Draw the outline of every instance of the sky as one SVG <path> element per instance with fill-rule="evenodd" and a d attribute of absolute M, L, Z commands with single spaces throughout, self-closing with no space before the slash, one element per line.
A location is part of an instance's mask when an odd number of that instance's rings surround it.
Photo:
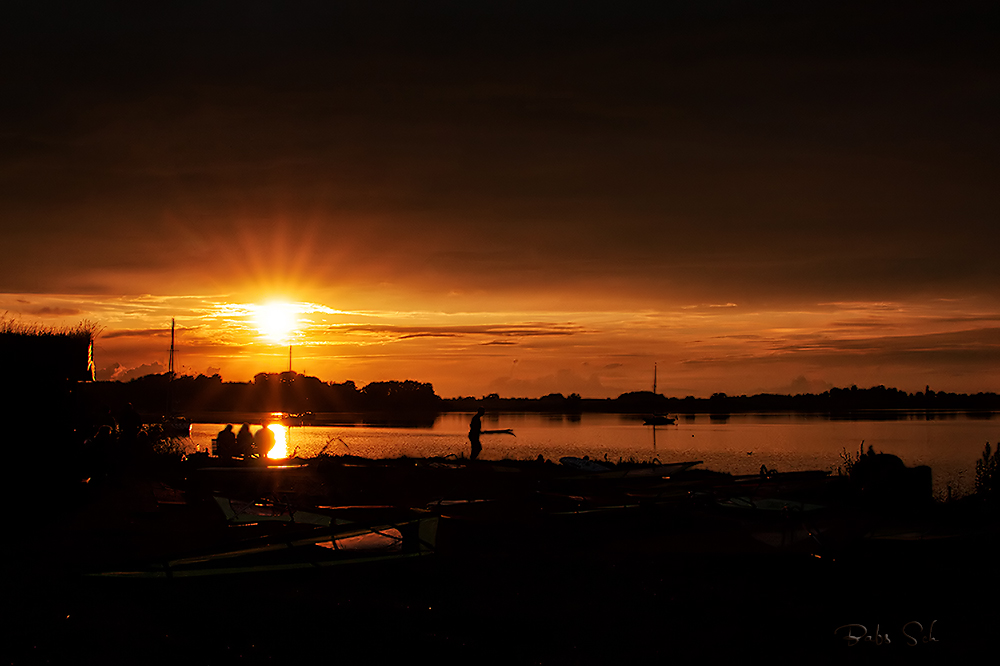
<path fill-rule="evenodd" d="M 0 316 L 44 325 L 100 324 L 94 355 L 99 379 L 126 379 L 167 369 L 171 319 L 176 320 L 175 369 L 241 381 L 291 368 L 327 381 L 430 381 L 439 395 L 536 397 L 555 392 L 599 398 L 652 388 L 671 396 L 814 392 L 849 385 L 972 392 L 1000 390 L 1000 168 L 997 9 L 994 3 L 745 3 L 703 0 L 651 8 L 599 2 L 305 2 L 163 3 L 5 3 L 0 10 L 0 233 Z"/>

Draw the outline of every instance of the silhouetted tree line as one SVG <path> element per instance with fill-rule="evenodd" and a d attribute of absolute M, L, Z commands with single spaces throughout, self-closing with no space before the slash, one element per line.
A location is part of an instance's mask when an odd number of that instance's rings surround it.
<path fill-rule="evenodd" d="M 111 406 L 130 404 L 143 413 L 188 412 L 249 412 L 280 411 L 293 413 L 308 412 L 421 412 L 474 411 L 481 406 L 493 411 L 555 412 L 566 413 L 596 412 L 615 413 L 703 413 L 792 412 L 837 414 L 873 410 L 923 410 L 1000 411 L 1000 397 L 995 393 L 960 394 L 927 390 L 915 393 L 879 386 L 868 388 L 834 388 L 819 394 L 781 395 L 777 394 L 731 395 L 716 393 L 707 398 L 666 396 L 646 391 L 624 393 L 616 398 L 588 399 L 576 394 L 553 393 L 537 398 L 504 398 L 495 393 L 479 397 L 439 398 L 430 384 L 408 380 L 374 382 L 359 388 L 353 381 L 329 382 L 293 372 L 258 373 L 251 382 L 224 382 L 219 375 L 177 376 L 171 379 L 168 374 L 149 375 L 126 382 L 96 382 L 86 385 L 88 393 L 96 403 Z"/>
<path fill-rule="evenodd" d="M 91 396 L 109 406 L 131 403 L 135 409 L 143 413 L 188 412 L 255 412 L 280 411 L 293 413 L 320 412 L 438 411 L 441 403 L 431 384 L 412 381 L 373 382 L 360 389 L 352 380 L 341 383 L 324 382 L 317 378 L 292 372 L 257 374 L 251 383 L 223 382 L 220 375 L 178 376 L 171 378 L 168 373 L 144 376 L 127 382 L 95 382 L 89 386 Z"/>
<path fill-rule="evenodd" d="M 910 393 L 880 385 L 865 389 L 854 386 L 847 388 L 834 388 L 819 394 L 806 394 L 788 395 L 766 394 L 729 396 L 724 393 L 715 393 L 707 401 L 693 398 L 677 399 L 667 399 L 672 411 L 689 411 L 689 407 L 702 405 L 704 409 L 693 410 L 722 413 L 731 412 L 784 411 L 822 413 L 846 413 L 869 410 L 942 410 L 991 411 L 1000 409 L 1000 397 L 995 393 L 960 394 L 934 391 L 928 388 L 923 392 Z"/>
<path fill-rule="evenodd" d="M 557 393 L 538 398 L 502 398 L 495 393 L 478 398 L 467 397 L 444 400 L 443 409 L 449 411 L 473 411 L 479 405 L 498 411 L 545 411 L 625 413 L 645 414 L 652 413 L 715 413 L 790 412 L 843 414 L 872 410 L 1000 411 L 1000 396 L 994 393 L 961 394 L 931 391 L 928 387 L 924 392 L 910 393 L 881 385 L 865 389 L 854 386 L 847 388 L 835 388 L 819 394 L 800 394 L 794 395 L 764 394 L 731 396 L 724 393 L 715 393 L 708 398 L 686 397 L 669 397 L 649 391 L 628 392 L 611 399 L 585 399 L 574 393 L 568 396 Z"/>

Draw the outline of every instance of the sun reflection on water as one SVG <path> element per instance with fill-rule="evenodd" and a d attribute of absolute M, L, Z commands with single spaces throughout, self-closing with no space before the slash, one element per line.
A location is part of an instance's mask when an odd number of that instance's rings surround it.
<path fill-rule="evenodd" d="M 270 423 L 267 427 L 274 435 L 275 443 L 268 453 L 266 458 L 273 459 L 284 459 L 288 457 L 287 444 L 287 427 L 279 423 Z"/>

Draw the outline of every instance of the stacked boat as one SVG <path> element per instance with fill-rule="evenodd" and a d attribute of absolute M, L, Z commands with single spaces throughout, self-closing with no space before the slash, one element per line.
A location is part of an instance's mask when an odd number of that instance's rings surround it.
<path fill-rule="evenodd" d="M 201 547 L 171 554 L 161 559 L 92 572 L 91 576 L 123 578 L 179 578 L 286 571 L 420 557 L 434 552 L 439 518 L 427 512 L 402 511 L 393 507 L 318 507 L 304 511 L 270 501 L 244 501 L 216 496 L 212 500 L 225 524 Z"/>

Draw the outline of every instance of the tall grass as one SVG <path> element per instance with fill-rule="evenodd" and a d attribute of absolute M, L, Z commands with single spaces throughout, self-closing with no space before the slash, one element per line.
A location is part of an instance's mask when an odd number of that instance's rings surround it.
<path fill-rule="evenodd" d="M 846 447 L 841 452 L 842 465 L 838 467 L 838 475 L 843 476 L 845 475 L 849 477 L 854 467 L 861 459 L 864 454 L 864 440 L 862 440 L 857 453 L 853 455 L 847 452 Z"/>
<path fill-rule="evenodd" d="M 79 338 L 93 340 L 100 334 L 103 328 L 96 323 L 88 320 L 83 320 L 78 324 L 71 326 L 49 326 L 37 323 L 27 323 L 15 318 L 10 318 L 6 312 L 0 316 L 0 336 L 48 338 Z"/>
<path fill-rule="evenodd" d="M 991 498 L 996 496 L 1000 485 L 1000 449 L 1000 444 L 996 451 L 991 451 L 991 445 L 987 442 L 981 459 L 975 462 L 975 492 L 978 497 Z"/>

